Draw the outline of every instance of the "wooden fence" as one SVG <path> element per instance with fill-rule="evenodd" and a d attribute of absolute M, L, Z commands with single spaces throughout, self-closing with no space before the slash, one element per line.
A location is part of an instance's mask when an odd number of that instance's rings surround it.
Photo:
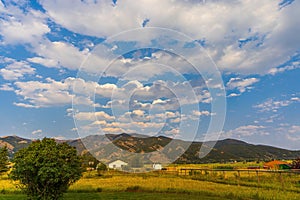
<path fill-rule="evenodd" d="M 267 175 L 272 175 L 268 177 L 278 177 L 278 182 L 279 182 L 282 189 L 286 188 L 285 187 L 285 180 L 284 178 L 286 175 L 291 176 L 297 176 L 297 179 L 300 180 L 300 170 L 276 170 L 254 169 L 218 169 L 196 168 L 178 168 L 176 171 L 174 170 L 167 172 L 169 173 L 178 174 L 176 175 L 183 176 L 195 176 L 202 177 L 206 176 L 208 177 L 213 175 L 216 177 L 220 177 L 220 176 L 224 179 L 230 178 L 234 177 L 234 181 L 235 180 L 237 185 L 240 185 L 241 180 L 241 176 L 242 177 L 248 176 L 248 178 L 255 179 L 255 183 L 256 181 L 258 188 L 262 182 L 262 178 Z"/>

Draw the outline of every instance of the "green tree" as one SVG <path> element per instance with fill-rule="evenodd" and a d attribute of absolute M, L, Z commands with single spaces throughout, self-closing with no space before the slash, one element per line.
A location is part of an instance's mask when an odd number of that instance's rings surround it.
<path fill-rule="evenodd" d="M 94 157 L 93 156 L 90 152 L 86 151 L 82 153 L 82 167 L 86 170 L 87 168 L 91 168 L 96 169 L 97 165 L 98 165 L 99 161 Z"/>
<path fill-rule="evenodd" d="M 79 180 L 82 174 L 81 161 L 81 157 L 77 155 L 76 149 L 70 146 L 66 143 L 56 143 L 54 139 L 44 138 L 42 141 L 38 140 L 32 143 L 26 148 L 22 149 L 15 154 L 13 161 L 15 164 L 10 175 L 12 179 L 19 182 L 18 186 L 27 194 L 28 199 L 33 200 L 55 200 L 60 199 L 67 190 L 69 186 Z"/>
<path fill-rule="evenodd" d="M 99 162 L 96 168 L 97 170 L 98 176 L 102 176 L 105 171 L 107 171 L 108 168 L 107 167 L 104 163 Z"/>
<path fill-rule="evenodd" d="M 8 171 L 8 167 L 7 167 L 9 163 L 8 153 L 8 149 L 5 145 L 4 147 L 0 148 L 0 174 Z"/>

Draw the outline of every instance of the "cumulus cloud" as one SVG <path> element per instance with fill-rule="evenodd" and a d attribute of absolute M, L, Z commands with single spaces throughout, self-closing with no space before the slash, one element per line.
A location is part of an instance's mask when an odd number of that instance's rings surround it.
<path fill-rule="evenodd" d="M 90 35 L 98 37 L 105 37 L 119 33 L 125 30 L 142 27 L 145 19 L 148 19 L 147 26 L 168 28 L 183 32 L 192 37 L 199 40 L 204 40 L 208 51 L 216 62 L 218 66 L 224 70 L 235 71 L 245 73 L 266 73 L 271 68 L 273 68 L 286 61 L 298 48 L 297 44 L 299 28 L 297 20 L 297 15 L 300 5 L 300 3 L 296 1 L 291 4 L 280 9 L 279 1 L 250 1 L 238 0 L 233 2 L 221 1 L 208 1 L 204 4 L 190 1 L 169 1 L 143 0 L 137 3 L 133 3 L 126 0 L 118 2 L 113 6 L 111 2 L 69 1 L 52 2 L 50 1 L 41 1 L 42 6 L 53 21 L 74 32 L 86 35 Z M 149 39 L 149 35 L 140 34 L 136 37 L 143 37 Z M 84 15 L 81 13 L 89 13 Z M 108 21 L 112 23 L 105 23 Z"/>
<path fill-rule="evenodd" d="M 84 50 L 80 51 L 78 48 L 71 44 L 65 42 L 57 41 L 52 42 L 46 40 L 42 43 L 38 45 L 35 45 L 33 51 L 40 57 L 33 57 L 28 59 L 28 61 L 35 63 L 41 64 L 47 67 L 64 67 L 72 70 L 76 70 L 80 68 L 81 64 L 84 60 L 88 54 L 88 50 Z"/>
<path fill-rule="evenodd" d="M 0 90 L 5 91 L 14 91 L 14 89 L 10 83 L 8 83 L 0 85 Z"/>
<path fill-rule="evenodd" d="M 116 118 L 113 116 L 111 116 L 104 112 L 105 111 L 100 111 L 98 112 L 81 112 L 77 113 L 74 115 L 75 119 L 80 120 L 85 120 L 90 121 L 99 120 L 112 121 Z"/>
<path fill-rule="evenodd" d="M 196 110 L 198 111 L 193 110 L 192 113 L 194 116 L 199 116 L 197 117 L 204 115 L 204 116 L 208 116 L 212 114 L 210 112 L 206 110 L 200 111 Z"/>
<path fill-rule="evenodd" d="M 247 137 L 255 135 L 269 135 L 269 132 L 267 131 L 265 126 L 257 125 L 244 125 L 231 130 L 227 131 L 221 135 L 223 136 L 221 137 L 225 137 L 224 136 L 229 138 L 232 137 L 239 138 L 243 137 Z"/>
<path fill-rule="evenodd" d="M 0 33 L 2 36 L 5 44 L 29 43 L 29 44 L 33 43 L 37 43 L 38 41 L 42 40 L 43 35 L 51 31 L 46 22 L 46 15 L 39 11 L 33 9 L 29 9 L 25 12 L 16 6 L 8 3 L 6 7 L 2 6 L 3 14 L 0 20 Z"/>
<path fill-rule="evenodd" d="M 31 107 L 45 107 L 54 106 L 71 105 L 73 98 L 73 102 L 79 105 L 95 105 L 91 99 L 91 97 L 81 95 L 77 94 L 73 94 L 72 90 L 74 83 L 78 79 L 70 77 L 62 81 L 56 81 L 50 78 L 46 78 L 46 82 L 33 81 L 21 82 L 15 82 L 14 84 L 16 88 L 15 92 L 18 96 L 22 97 L 24 102 L 15 103 L 16 106 Z M 87 88 L 90 83 L 82 82 L 87 84 Z"/>
<path fill-rule="evenodd" d="M 7 65 L 4 68 L 0 69 L 0 74 L 5 80 L 14 81 L 15 81 L 22 78 L 27 75 L 31 75 L 35 74 L 35 71 L 36 69 L 30 66 L 27 62 L 23 61 L 17 61 L 13 59 L 7 58 L 3 58 L 1 62 L 3 65 Z"/>
<path fill-rule="evenodd" d="M 300 102 L 300 101 L 299 97 L 291 97 L 291 98 L 284 100 L 276 100 L 272 98 L 267 99 L 266 101 L 259 104 L 252 106 L 257 109 L 258 109 L 259 112 L 276 112 L 283 107 L 286 107 L 293 103 Z"/>
<path fill-rule="evenodd" d="M 46 78 L 45 81 L 30 81 L 24 82 L 18 81 L 14 83 L 16 89 L 14 93 L 23 98 L 23 104 L 15 103 L 15 105 L 22 105 L 26 104 L 38 107 L 45 107 L 72 104 L 72 98 L 75 105 L 93 105 L 98 107 L 107 108 L 128 109 L 128 105 L 136 110 L 146 110 L 150 109 L 157 110 L 177 110 L 180 106 L 197 104 L 198 103 L 209 103 L 211 97 L 210 96 L 208 90 L 202 90 L 199 88 L 192 88 L 188 82 L 167 82 L 160 80 L 155 82 L 151 85 L 144 85 L 138 81 L 130 81 L 119 86 L 109 83 L 99 84 L 96 82 L 90 81 L 86 81 L 80 78 L 69 77 L 60 81 L 49 78 Z M 110 100 L 103 105 L 93 103 L 95 95 L 96 99 L 102 98 Z"/>
<path fill-rule="evenodd" d="M 198 3 L 191 1 L 155 1 L 143 0 L 137 4 L 127 0 L 121 1 L 114 5 L 109 1 L 67 1 L 39 1 L 46 13 L 26 7 L 25 11 L 12 4 L 2 5 L 4 16 L 1 20 L 0 33 L 6 43 L 31 43 L 30 51 L 34 52 L 36 56 L 28 59 L 28 61 L 41 64 L 48 67 L 64 67 L 74 70 L 78 69 L 88 54 L 89 49 L 80 49 L 67 42 L 48 40 L 46 34 L 51 31 L 46 23 L 48 19 L 71 31 L 84 35 L 90 35 L 103 38 L 131 29 L 142 27 L 145 19 L 148 19 L 147 27 L 163 27 L 183 32 L 195 39 L 203 42 L 208 53 L 213 59 L 220 69 L 227 71 L 245 73 L 275 73 L 276 67 L 285 62 L 298 50 L 299 39 L 298 35 L 299 29 L 297 18 L 300 3 L 296 1 L 284 7 L 280 6 L 278 1 L 251 1 L 237 0 L 233 2 L 221 1 L 208 1 L 204 3 Z M 91 72 L 101 72 L 109 64 L 108 60 L 92 55 L 86 69 Z M 186 66 L 176 64 L 180 59 L 173 56 L 156 54 L 152 56 L 151 60 L 165 60 L 177 71 L 181 73 L 187 70 Z M 128 72 L 128 65 L 132 65 L 130 61 L 109 69 L 107 73 L 113 76 L 118 76 Z M 167 71 L 161 67 L 155 66 L 155 70 L 148 70 L 148 67 L 143 67 L 146 71 L 139 77 L 144 79 Z M 153 39 L 159 39 L 159 30 L 155 34 L 139 34 L 132 38 L 139 40 L 144 38 L 149 41 Z M 138 70 L 124 77 L 133 80 Z M 200 55 L 190 55 L 190 60 L 194 60 Z M 119 48 L 115 45 L 110 49 L 113 51 Z"/>
<path fill-rule="evenodd" d="M 239 94 L 235 93 L 232 93 L 228 96 L 231 97 L 238 96 L 243 93 L 247 90 L 249 90 L 253 88 L 252 85 L 258 82 L 260 80 L 257 78 L 244 78 L 246 79 L 238 78 L 232 78 L 227 82 L 226 87 L 227 85 L 227 90 L 233 90 L 235 89 L 239 91 Z"/>

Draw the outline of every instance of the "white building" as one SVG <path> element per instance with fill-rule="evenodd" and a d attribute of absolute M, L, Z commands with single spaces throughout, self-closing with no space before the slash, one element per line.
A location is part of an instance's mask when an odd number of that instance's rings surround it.
<path fill-rule="evenodd" d="M 122 167 L 126 166 L 129 164 L 121 160 L 116 160 L 116 161 L 109 163 L 108 167 L 111 169 L 122 169 Z"/>
<path fill-rule="evenodd" d="M 160 164 L 153 164 L 153 169 L 156 170 L 161 170 L 162 169 L 162 165 Z"/>

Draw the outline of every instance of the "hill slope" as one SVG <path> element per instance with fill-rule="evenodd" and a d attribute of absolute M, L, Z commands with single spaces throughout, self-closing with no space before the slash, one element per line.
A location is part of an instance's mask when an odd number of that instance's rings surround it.
<path fill-rule="evenodd" d="M 233 139 L 228 139 L 217 141 L 213 148 L 208 155 L 201 159 L 199 157 L 200 149 L 202 145 L 205 146 L 202 142 L 190 142 L 179 140 L 173 140 L 170 138 L 162 136 L 154 137 L 144 137 L 146 136 L 136 134 L 132 135 L 123 133 L 117 135 L 111 134 L 105 135 L 92 135 L 82 139 L 59 141 L 57 142 L 66 142 L 77 149 L 78 153 L 81 154 L 88 149 L 93 155 L 109 160 L 119 159 L 119 152 L 111 152 L 110 140 L 116 146 L 118 146 L 121 151 L 139 153 L 145 155 L 150 152 L 160 151 L 164 153 L 163 156 L 149 156 L 147 159 L 152 162 L 159 160 L 174 160 L 172 156 L 178 153 L 183 154 L 175 161 L 178 163 L 195 163 L 218 162 L 222 162 L 236 160 L 240 161 L 245 160 L 260 160 L 283 159 L 293 159 L 300 156 L 300 151 L 294 151 L 263 145 L 255 145 Z M 16 151 L 29 145 L 32 141 L 32 140 L 21 138 L 17 136 L 0 137 L 0 146 L 6 145 L 9 149 L 11 155 L 13 155 Z M 188 146 L 190 145 L 188 149 L 184 153 L 184 148 Z M 173 145 L 168 145 L 172 141 Z"/>

